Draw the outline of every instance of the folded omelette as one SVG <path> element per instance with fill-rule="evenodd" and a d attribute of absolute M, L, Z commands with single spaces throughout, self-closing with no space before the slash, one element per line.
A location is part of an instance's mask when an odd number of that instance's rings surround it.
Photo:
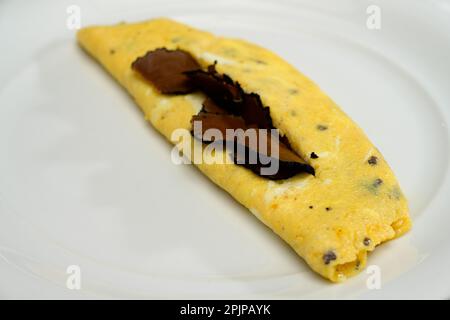
<path fill-rule="evenodd" d="M 80 30 L 77 35 L 80 45 L 91 55 L 101 63 L 130 94 L 142 110 L 145 116 L 160 133 L 176 145 L 172 133 L 177 129 L 191 130 L 191 119 L 202 110 L 203 93 L 195 91 L 183 94 L 164 94 L 131 66 L 137 59 L 156 49 L 179 50 L 190 54 L 204 70 L 213 64 L 218 73 L 223 74 L 238 82 L 243 91 L 258 94 L 264 106 L 268 106 L 273 125 L 289 142 L 289 147 L 314 169 L 314 174 L 301 173 L 285 179 L 276 180 L 257 175 L 246 167 L 236 164 L 196 163 L 197 167 L 211 180 L 230 194 L 292 247 L 315 272 L 334 282 L 341 281 L 363 269 L 366 263 L 367 254 L 381 243 L 401 235 L 411 228 L 407 202 L 393 173 L 379 151 L 368 139 L 360 128 L 315 84 L 285 61 L 270 51 L 245 41 L 215 36 L 211 34 L 168 19 L 161 18 L 139 23 L 88 27 Z"/>

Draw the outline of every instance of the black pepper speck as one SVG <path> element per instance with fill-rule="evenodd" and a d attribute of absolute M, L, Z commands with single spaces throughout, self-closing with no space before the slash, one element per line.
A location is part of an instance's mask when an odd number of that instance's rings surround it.
<path fill-rule="evenodd" d="M 327 252 L 323 255 L 323 260 L 326 265 L 327 265 L 332 261 L 337 259 L 337 258 L 336 254 L 332 251 L 331 250 Z"/>
<path fill-rule="evenodd" d="M 363 241 L 363 243 L 365 246 L 369 246 L 371 243 L 371 239 L 367 237 L 365 237 Z"/>
<path fill-rule="evenodd" d="M 310 204 L 309 209 L 313 209 L 313 206 L 311 205 Z"/>
<path fill-rule="evenodd" d="M 258 64 L 264 65 L 268 64 L 264 61 L 259 59 L 254 59 L 254 62 Z"/>
<path fill-rule="evenodd" d="M 316 159 L 320 157 L 314 152 L 312 152 L 310 156 L 311 158 L 312 159 Z"/>
<path fill-rule="evenodd" d="M 379 178 L 378 178 L 376 179 L 375 179 L 372 185 L 374 186 L 372 187 L 379 187 L 383 182 L 383 180 Z"/>
<path fill-rule="evenodd" d="M 331 211 L 333 209 L 330 207 L 326 207 L 326 209 L 325 207 L 326 211 Z"/>
<path fill-rule="evenodd" d="M 378 159 L 376 156 L 372 156 L 368 159 L 368 163 L 373 166 L 376 165 L 377 165 Z"/>
<path fill-rule="evenodd" d="M 322 131 L 324 131 L 328 129 L 329 128 L 325 125 L 320 124 L 316 126 L 317 130 Z"/>

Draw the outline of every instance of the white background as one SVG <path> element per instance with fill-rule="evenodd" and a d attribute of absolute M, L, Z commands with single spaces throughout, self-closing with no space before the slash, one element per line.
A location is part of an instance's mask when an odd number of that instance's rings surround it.
<path fill-rule="evenodd" d="M 400 298 L 450 298 L 450 219 L 448 166 L 449 162 L 450 80 L 450 2 L 438 0 L 366 1 L 362 0 L 260 1 L 144 1 L 4 1 L 0 4 L 0 298 Z M 244 38 L 272 49 L 313 79 L 362 127 L 393 167 L 409 200 L 414 226 L 408 235 L 378 248 L 369 258 L 369 263 L 380 266 L 382 273 L 382 290 L 367 290 L 365 272 L 343 284 L 334 285 L 316 276 L 294 252 L 247 211 L 190 166 L 176 166 L 170 162 L 170 145 L 149 126 L 126 93 L 98 66 L 76 46 L 74 32 L 66 27 L 68 5 L 80 6 L 82 25 L 137 21 L 159 16 L 167 16 L 222 35 Z M 71 291 L 66 288 L 66 267 L 79 264 L 82 271 L 82 291 Z M 381 8 L 381 30 L 368 30 L 366 8 L 374 3 Z"/>

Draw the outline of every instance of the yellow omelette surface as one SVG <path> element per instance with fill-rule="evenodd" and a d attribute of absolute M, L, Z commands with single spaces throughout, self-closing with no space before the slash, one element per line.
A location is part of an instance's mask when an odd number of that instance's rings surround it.
<path fill-rule="evenodd" d="M 147 120 L 170 141 L 173 130 L 180 128 L 190 129 L 190 120 L 201 108 L 202 95 L 198 93 L 177 96 L 161 95 L 145 80 L 131 68 L 132 62 L 150 50 L 162 47 L 187 50 L 205 67 L 216 60 L 218 72 L 225 73 L 240 83 L 246 92 L 255 92 L 260 95 L 264 105 L 269 106 L 274 124 L 282 134 L 286 134 L 294 150 L 310 162 L 317 172 L 315 176 L 301 174 L 287 180 L 273 181 L 257 176 L 245 168 L 231 164 L 197 164 L 198 168 L 214 182 L 229 193 L 289 244 L 308 264 L 316 272 L 332 281 L 341 281 L 363 269 L 368 251 L 372 251 L 378 244 L 401 235 L 411 227 L 406 200 L 393 173 L 381 154 L 371 143 L 360 128 L 326 95 L 313 82 L 275 54 L 265 49 L 245 41 L 215 36 L 168 19 L 161 18 L 140 23 L 90 27 L 80 30 L 77 35 L 80 45 L 106 68 L 129 92 L 143 111 Z M 377 164 L 371 165 L 367 161 L 372 155 L 378 158 Z M 315 152 L 320 158 L 310 159 L 310 152 Z"/>

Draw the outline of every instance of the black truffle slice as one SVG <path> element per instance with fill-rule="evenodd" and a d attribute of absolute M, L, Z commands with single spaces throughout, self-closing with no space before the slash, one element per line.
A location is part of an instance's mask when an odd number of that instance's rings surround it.
<path fill-rule="evenodd" d="M 197 89 L 203 92 L 214 101 L 217 105 L 231 113 L 237 115 L 241 112 L 238 110 L 239 104 L 243 98 L 243 92 L 239 85 L 234 83 L 227 75 L 220 76 L 215 70 L 211 71 L 213 67 L 209 66 L 208 71 L 196 70 L 185 72 L 185 75 L 190 79 L 190 83 Z"/>
<path fill-rule="evenodd" d="M 246 128 L 245 122 L 241 117 L 228 114 L 220 114 L 216 113 L 200 112 L 200 113 L 192 117 L 191 122 L 198 121 L 202 123 L 201 129 L 201 133 L 194 130 L 192 132 L 195 138 L 203 142 L 207 143 L 214 142 L 216 139 L 207 139 L 205 136 L 205 132 L 210 129 L 218 129 L 221 134 L 221 141 L 226 141 L 226 129 L 231 129 L 235 130 L 241 128 Z"/>
<path fill-rule="evenodd" d="M 200 69 L 200 66 L 197 62 L 188 52 L 181 50 L 168 50 L 164 48 L 160 48 L 149 52 L 148 52 L 142 57 L 137 58 L 132 64 L 132 68 L 141 74 L 146 79 L 152 83 L 161 93 L 168 94 L 182 94 L 191 92 L 193 87 L 185 73 L 189 71 Z"/>
<path fill-rule="evenodd" d="M 225 110 L 217 105 L 210 97 L 206 98 L 202 105 L 202 108 L 201 112 L 211 113 L 218 114 L 227 114 L 226 110 Z"/>
<path fill-rule="evenodd" d="M 251 159 L 252 155 L 256 152 L 246 147 L 244 152 L 246 157 L 243 157 L 242 152 L 234 152 L 231 154 L 235 164 L 241 165 L 250 170 L 256 174 L 262 176 L 271 180 L 280 180 L 287 179 L 293 176 L 302 172 L 312 174 L 314 175 L 314 169 L 309 165 L 305 163 L 299 162 L 283 161 L 285 160 L 265 156 L 261 154 L 257 154 L 259 161 L 256 163 L 250 163 L 246 159 Z M 278 170 L 273 174 L 263 174 L 262 169 L 270 167 L 270 163 L 273 161 L 278 161 L 279 165 Z M 266 159 L 270 158 L 270 162 Z"/>
<path fill-rule="evenodd" d="M 202 91 L 219 107 L 235 115 L 240 115 L 245 121 L 247 125 L 251 125 L 260 128 L 273 128 L 272 121 L 269 108 L 263 106 L 259 95 L 252 93 L 248 94 L 244 93 L 238 82 L 234 82 L 230 77 L 225 74 L 219 74 L 216 70 L 214 65 L 210 65 L 206 71 L 196 70 L 185 73 L 190 79 L 192 84 L 198 89 Z"/>
<path fill-rule="evenodd" d="M 240 112 L 240 114 L 248 125 L 254 125 L 259 128 L 268 129 L 274 128 L 273 126 L 269 107 L 264 107 L 261 101 L 260 96 L 254 93 L 244 95 L 242 106 Z"/>
<path fill-rule="evenodd" d="M 255 93 L 245 93 L 242 89 L 238 82 L 234 82 L 230 77 L 225 74 L 221 75 L 216 71 L 215 64 L 208 66 L 207 71 L 197 70 L 186 73 L 197 88 L 207 94 L 208 98 L 205 104 L 212 107 L 210 111 L 204 106 L 203 111 L 217 113 L 221 113 L 220 108 L 229 113 L 242 116 L 248 126 L 269 129 L 275 129 L 270 114 L 270 108 L 263 105 L 259 95 Z M 280 136 L 280 141 L 290 149 L 290 144 L 286 136 Z"/>
<path fill-rule="evenodd" d="M 232 150 L 232 156 L 236 164 L 242 165 L 262 176 L 261 168 L 272 166 L 274 160 L 279 163 L 278 172 L 270 176 L 263 175 L 270 179 L 285 179 L 302 172 L 315 175 L 314 168 L 308 164 L 292 150 L 286 136 L 275 139 L 269 130 L 274 128 L 270 114 L 270 108 L 264 106 L 259 95 L 255 93 L 246 93 L 242 90 L 241 86 L 227 75 L 218 73 L 214 64 L 209 66 L 206 71 L 202 69 L 195 59 L 187 52 L 182 50 L 169 50 L 161 48 L 149 52 L 144 56 L 137 59 L 133 62 L 132 67 L 164 94 L 182 94 L 197 90 L 201 91 L 206 94 L 207 98 L 204 102 L 200 113 L 192 117 L 191 122 L 202 121 L 202 133 L 192 132 L 195 137 L 207 143 L 213 142 L 214 136 L 208 142 L 204 138 L 204 132 L 209 129 L 218 129 L 228 146 L 233 142 L 233 147 L 241 143 L 241 148 L 237 147 Z M 246 139 L 245 133 L 249 129 L 255 129 L 256 139 Z M 234 134 L 231 138 L 226 136 L 227 129 L 242 129 Z M 278 154 L 271 154 L 271 147 L 278 149 Z M 263 137 L 267 139 L 262 144 L 262 149 L 259 145 Z M 260 135 L 261 130 L 267 130 L 265 135 Z"/>
<path fill-rule="evenodd" d="M 275 161 L 278 161 L 278 169 L 276 173 L 269 175 L 264 175 L 264 177 L 275 180 L 286 179 L 291 177 L 299 173 L 304 172 L 315 175 L 314 167 L 312 167 L 280 141 L 274 138 L 268 129 L 264 132 L 264 129 L 248 127 L 242 117 L 231 115 L 203 112 L 193 116 L 192 121 L 201 121 L 202 125 L 202 132 L 193 132 L 194 136 L 201 141 L 209 143 L 215 141 L 214 139 L 204 140 L 204 133 L 209 129 L 218 129 L 221 133 L 221 138 L 227 142 L 233 142 L 232 158 L 236 164 L 241 165 L 251 170 L 258 175 L 263 175 L 261 169 L 268 167 Z M 248 129 L 255 129 L 253 139 L 249 139 L 246 134 Z M 227 136 L 226 129 L 243 129 L 240 131 L 234 131 L 235 135 Z M 272 148 L 277 148 L 278 155 L 272 154 Z M 266 145 L 261 149 L 261 143 Z M 239 145 L 245 148 L 236 147 Z M 261 136 L 263 132 L 266 134 Z"/>

